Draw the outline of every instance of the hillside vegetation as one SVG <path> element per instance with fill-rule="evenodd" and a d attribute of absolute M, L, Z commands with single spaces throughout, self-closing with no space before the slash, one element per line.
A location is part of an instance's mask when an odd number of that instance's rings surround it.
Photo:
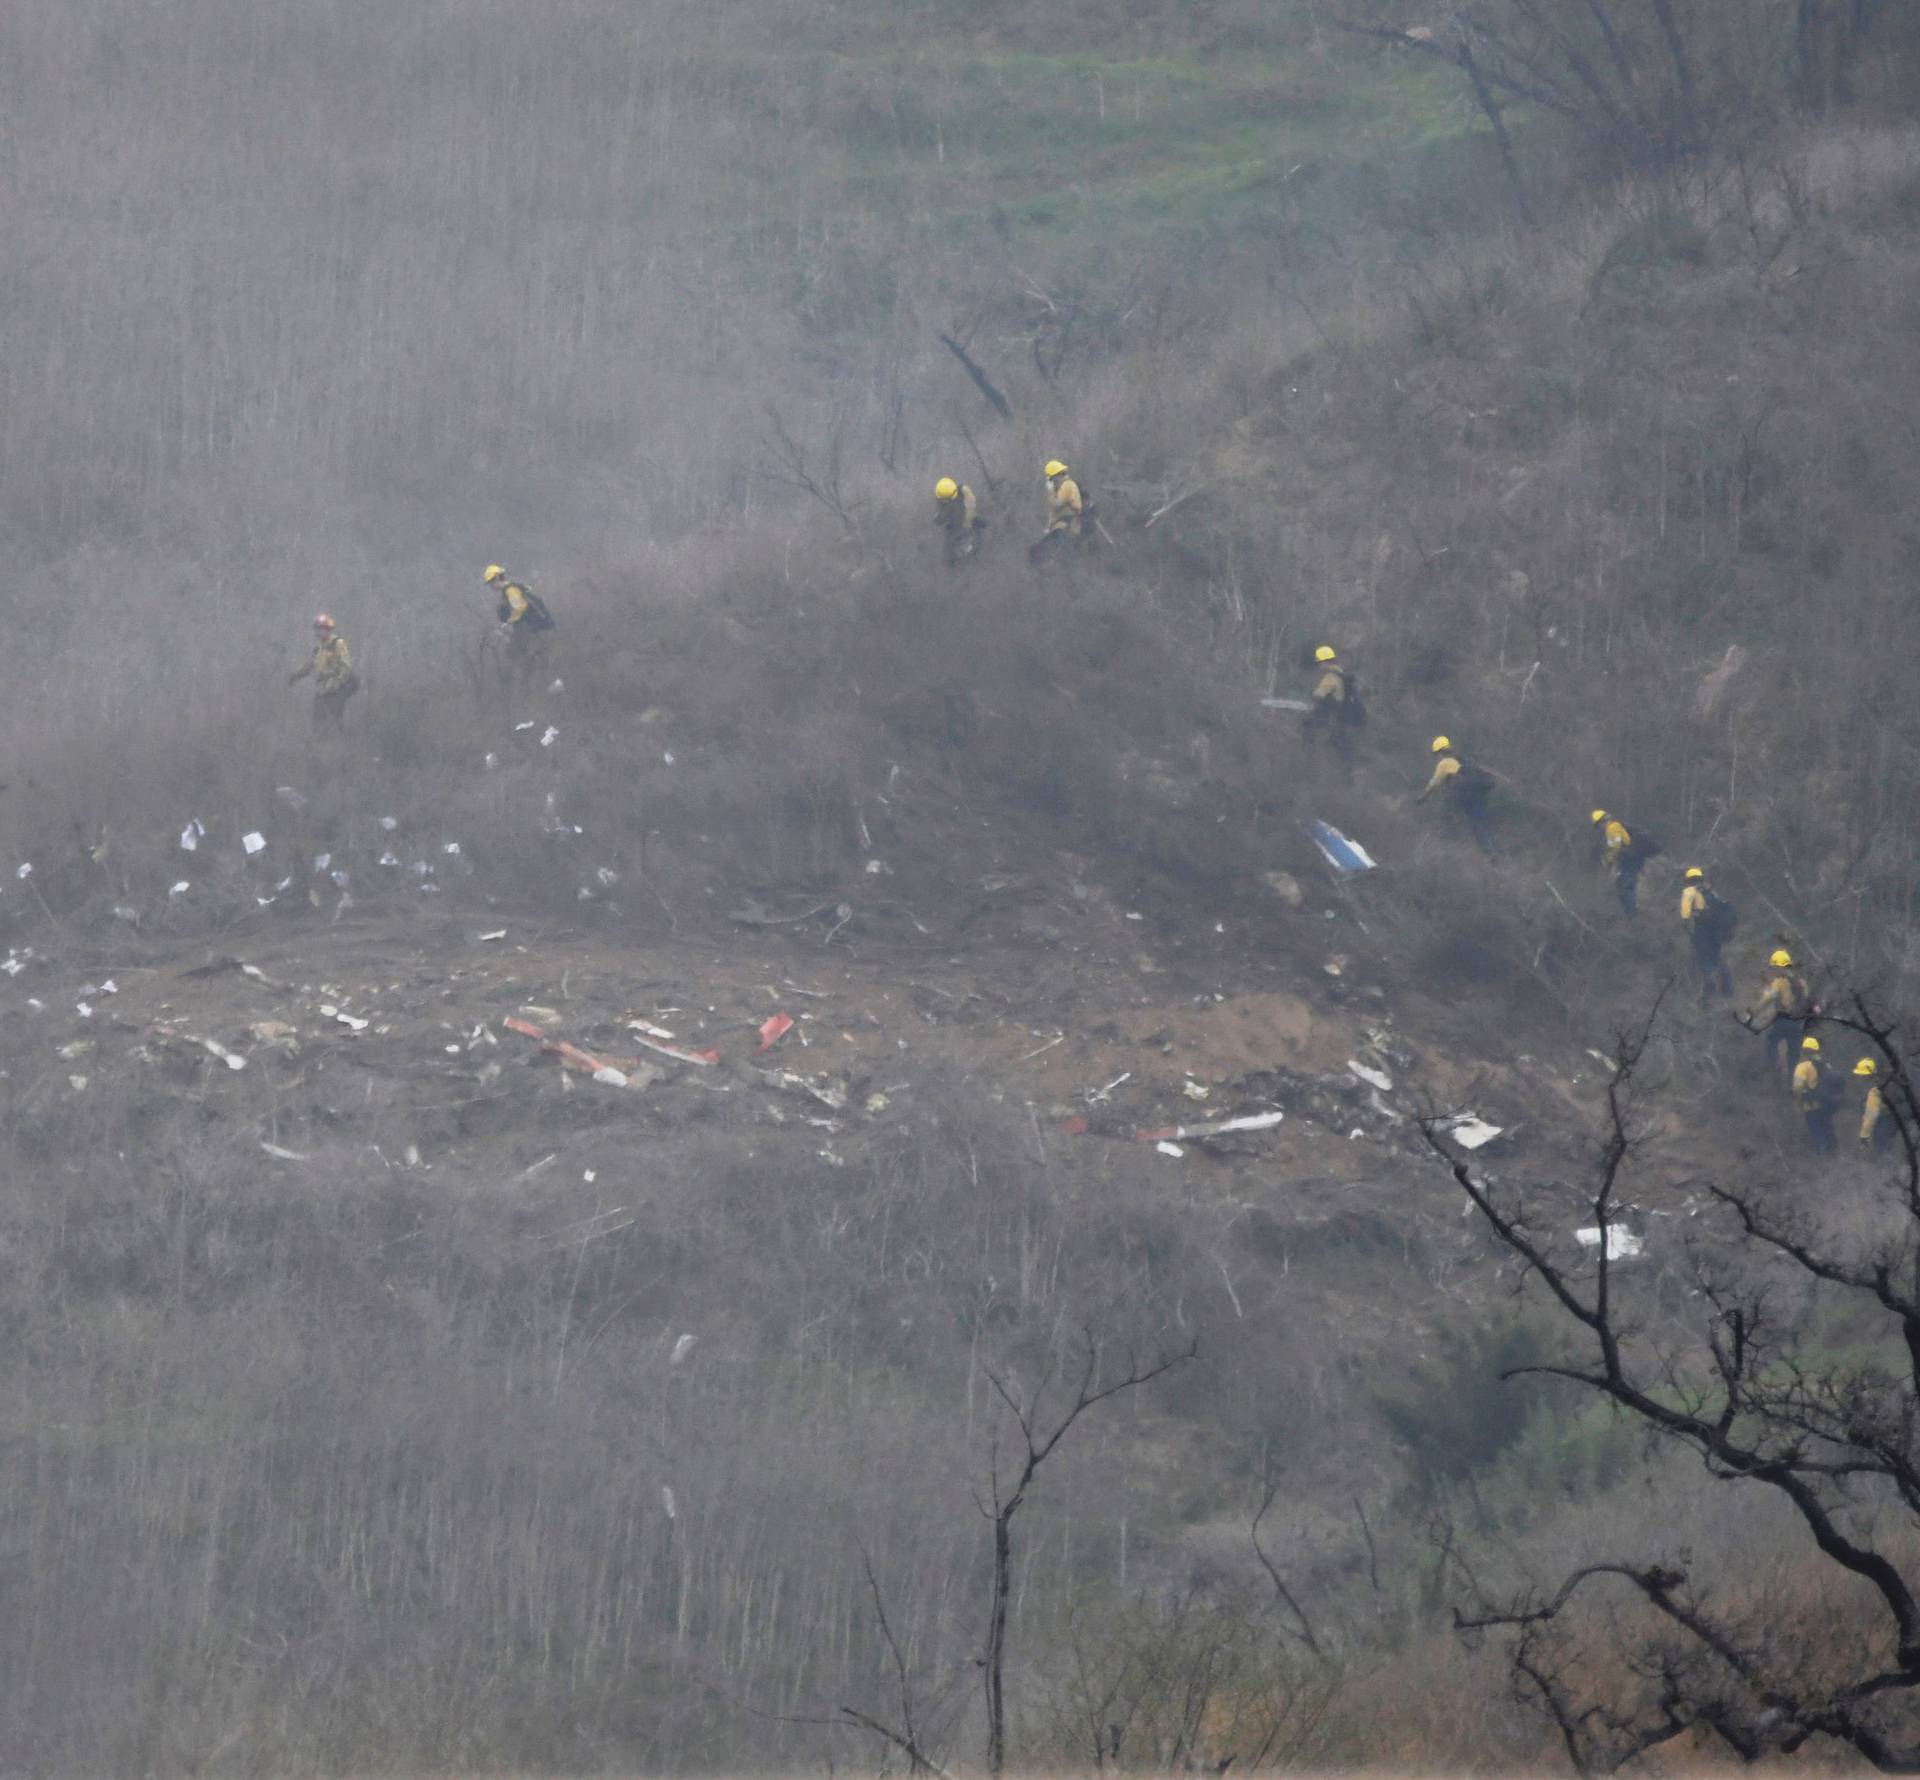
<path fill-rule="evenodd" d="M 1446 1624 L 1461 1581 L 1534 1576 L 1657 1529 L 1815 1616 L 1841 1612 L 1771 1510 L 1733 1518 L 1689 1472 L 1551 1385 L 1492 1382 L 1551 1343 L 1408 1115 L 1472 1108 L 1511 1128 L 1495 1163 L 1579 1219 L 1607 1049 L 1679 966 L 1678 871 L 1699 859 L 1741 905 L 1740 990 L 1775 942 L 1902 1010 L 1920 967 L 1920 722 L 1906 693 L 1920 173 L 1904 33 L 1826 110 L 1780 106 L 1732 149 L 1624 171 L 1540 109 L 1502 116 L 1538 225 L 1525 229 L 1489 123 L 1444 62 L 1343 32 L 1316 6 L 738 6 L 307 4 L 73 2 L 8 18 L 17 327 L 0 436 L 14 585 L 1 826 L 7 1266 L 11 1762 L 42 1771 L 674 1771 L 902 1758 L 867 1719 L 949 1762 L 976 1758 L 996 1501 L 1026 1416 L 1063 1413 L 1076 1384 L 1194 1356 L 1077 1421 L 1021 1510 L 1009 1573 L 1011 1756 L 1016 1765 L 1539 1764 L 1556 1746 Z M 1673 996 L 1660 1024 L 1647 1217 L 1691 1218 L 1690 1181 L 1724 1163 L 1789 1175 L 1798 1135 L 1747 1034 Z M 489 560 L 531 570 L 559 618 L 550 684 L 508 696 L 480 653 Z M 1350 778 L 1272 708 L 1323 641 L 1357 664 L 1372 715 Z M 559 1068 L 508 1017 L 625 1054 L 641 1021 L 722 1053 L 622 1093 Z M 315 737 L 286 682 L 321 606 L 340 617 L 366 682 L 341 738 Z M 1492 861 L 1413 803 L 1441 731 L 1501 775 Z M 1030 566 L 1042 461 L 1059 453 L 1099 502 L 1101 543 L 1050 574 Z M 1629 927 L 1588 855 L 1599 804 L 1665 840 Z M 967 477 L 989 522 L 978 561 L 944 569 L 927 498 L 938 473 Z M 1168 1156 L 1136 1134 L 1260 1107 L 1284 1124 Z M 1383 869 L 1339 886 L 1305 830 L 1318 817 L 1363 840 Z M 1694 1255 L 1650 1241 L 1649 1294 L 1679 1326 Z M 992 410 L 940 336 L 959 342 L 1008 404 Z"/>

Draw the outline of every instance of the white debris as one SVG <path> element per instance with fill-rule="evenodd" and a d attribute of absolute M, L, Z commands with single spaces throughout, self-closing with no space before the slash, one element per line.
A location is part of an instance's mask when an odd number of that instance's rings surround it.
<path fill-rule="evenodd" d="M 1606 1230 L 1607 1238 L 1605 1256 L 1609 1261 L 1632 1258 L 1642 1253 L 1645 1241 L 1622 1226 L 1610 1224 Z M 1575 1238 L 1584 1247 L 1599 1249 L 1602 1233 L 1599 1226 L 1576 1229 Z"/>
<path fill-rule="evenodd" d="M 444 844 L 443 851 L 447 856 L 456 857 L 461 856 L 461 846 L 456 840 Z"/>
<path fill-rule="evenodd" d="M 306 807 L 307 797 L 292 786 L 283 786 L 276 787 L 274 795 L 277 801 L 297 813 Z"/>
<path fill-rule="evenodd" d="M 24 862 L 17 868 L 16 877 L 23 881 L 31 876 L 34 868 L 31 862 Z"/>
<path fill-rule="evenodd" d="M 382 867 L 398 868 L 402 861 L 389 849 L 380 858 L 377 863 Z"/>
<path fill-rule="evenodd" d="M 384 815 L 378 819 L 378 825 L 384 831 L 389 833 L 395 831 L 399 825 L 397 819 L 391 815 Z"/>
<path fill-rule="evenodd" d="M 339 888 L 346 889 L 350 882 L 350 875 L 346 870 L 336 868 L 329 875 L 331 881 Z"/>
<path fill-rule="evenodd" d="M 188 823 L 179 836 L 179 847 L 189 852 L 197 851 L 199 840 L 206 830 L 197 818 Z"/>
<path fill-rule="evenodd" d="M 867 875 L 892 875 L 892 870 L 884 861 L 876 857 L 868 859 L 865 864 L 864 870 Z"/>
<path fill-rule="evenodd" d="M 669 1359 L 669 1365 L 678 1366 L 687 1358 L 697 1344 L 697 1336 L 689 1332 L 680 1335 L 676 1340 Z"/>
<path fill-rule="evenodd" d="M 239 1071 L 246 1067 L 246 1059 L 212 1038 L 205 1038 L 195 1041 L 206 1051 L 224 1063 L 230 1070 Z"/>
<path fill-rule="evenodd" d="M 558 694 L 565 691 L 564 682 L 561 678 L 557 678 L 550 684 L 549 693 L 554 694 Z"/>
<path fill-rule="evenodd" d="M 1393 1088 L 1392 1078 L 1384 1072 L 1367 1066 L 1356 1060 L 1350 1059 L 1347 1064 L 1348 1071 L 1362 1082 L 1382 1092 L 1391 1092 Z"/>
<path fill-rule="evenodd" d="M 0 965 L 0 970 L 10 977 L 18 976 L 25 966 L 23 957 L 10 954 Z"/>
<path fill-rule="evenodd" d="M 1198 1100 L 1204 1100 L 1209 1097 L 1210 1089 L 1206 1086 L 1190 1078 L 1183 1080 L 1183 1092 L 1190 1098 Z"/>
<path fill-rule="evenodd" d="M 137 922 L 139 918 L 137 910 L 127 905 L 115 905 L 112 911 L 114 918 L 126 923 L 133 924 Z"/>
<path fill-rule="evenodd" d="M 1471 1151 L 1478 1151 L 1504 1134 L 1505 1128 L 1494 1126 L 1472 1114 L 1462 1114 L 1436 1121 L 1435 1128 L 1445 1133 L 1462 1148 Z"/>
<path fill-rule="evenodd" d="M 264 1140 L 259 1144 L 262 1151 L 273 1158 L 289 1162 L 306 1162 L 312 1158 L 307 1154 L 294 1151 Z"/>
<path fill-rule="evenodd" d="M 89 1078 L 84 1074 L 73 1074 L 68 1077 L 70 1088 L 75 1092 L 84 1092 L 87 1086 Z"/>
<path fill-rule="evenodd" d="M 488 752 L 483 757 L 483 767 L 488 770 L 492 770 L 498 766 L 498 755 L 493 752 Z"/>
<path fill-rule="evenodd" d="M 670 1487 L 663 1485 L 660 1492 L 663 1508 L 667 1518 L 670 1522 L 676 1519 L 676 1506 L 674 1494 Z"/>
<path fill-rule="evenodd" d="M 76 1012 L 83 1018 L 91 1018 L 94 1010 L 91 1004 L 83 1000 L 76 1004 Z"/>
<path fill-rule="evenodd" d="M 675 755 L 670 751 L 663 751 L 662 758 L 664 764 L 671 765 L 675 763 Z"/>
<path fill-rule="evenodd" d="M 558 737 L 559 733 L 557 727 L 549 725 L 540 739 L 540 745 L 544 748 L 551 747 Z"/>
<path fill-rule="evenodd" d="M 629 1085 L 629 1077 L 622 1071 L 611 1066 L 604 1066 L 593 1071 L 591 1079 L 602 1084 L 617 1087 L 625 1087 Z"/>
<path fill-rule="evenodd" d="M 482 933 L 476 936 L 478 942 L 491 942 L 504 940 L 507 936 L 507 930 L 502 929 Z"/>
<path fill-rule="evenodd" d="M 315 873 L 325 873 L 331 865 L 331 853 L 321 853 L 314 856 L 313 863 L 313 869 Z"/>
<path fill-rule="evenodd" d="M 1159 1153 L 1175 1158 L 1181 1158 L 1186 1154 L 1182 1146 L 1174 1142 L 1164 1140 L 1157 1143 L 1155 1147 Z"/>
<path fill-rule="evenodd" d="M 242 836 L 242 845 L 247 856 L 251 857 L 264 850 L 267 844 L 265 836 L 258 831 L 251 831 Z"/>

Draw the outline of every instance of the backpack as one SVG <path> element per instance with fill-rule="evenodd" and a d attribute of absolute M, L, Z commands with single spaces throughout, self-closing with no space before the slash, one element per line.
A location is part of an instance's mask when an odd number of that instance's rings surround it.
<path fill-rule="evenodd" d="M 1630 831 L 1629 843 L 1624 856 L 1624 862 L 1636 866 L 1642 866 L 1648 861 L 1660 855 L 1664 850 L 1661 842 L 1649 832 L 1635 828 Z"/>
<path fill-rule="evenodd" d="M 543 599 L 529 588 L 521 585 L 520 590 L 527 603 L 527 610 L 520 622 L 520 627 L 533 633 L 549 631 L 555 628 L 555 622 Z M 496 613 L 501 623 L 505 623 L 511 620 L 511 606 L 504 594 Z"/>
<path fill-rule="evenodd" d="M 1344 695 L 1340 705 L 1339 716 L 1343 722 L 1356 726 L 1363 725 L 1367 718 L 1367 708 L 1360 690 L 1359 676 L 1355 671 L 1341 667 Z"/>
<path fill-rule="evenodd" d="M 1703 935 L 1717 946 L 1724 946 L 1732 940 L 1737 929 L 1739 916 L 1735 906 L 1712 890 L 1703 891 L 1705 906 L 1695 918 Z"/>
<path fill-rule="evenodd" d="M 1489 796 L 1496 783 L 1494 773 L 1477 762 L 1463 760 L 1455 780 L 1456 795 L 1476 802 Z"/>

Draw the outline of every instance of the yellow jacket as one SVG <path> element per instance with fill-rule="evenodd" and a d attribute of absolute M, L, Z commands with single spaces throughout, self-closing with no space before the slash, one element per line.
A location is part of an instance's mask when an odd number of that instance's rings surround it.
<path fill-rule="evenodd" d="M 517 624 L 527 615 L 529 604 L 525 589 L 515 582 L 508 581 L 502 591 L 502 599 L 508 610 L 504 623 Z"/>
<path fill-rule="evenodd" d="M 1345 671 L 1337 665 L 1329 665 L 1325 669 L 1312 691 L 1311 698 L 1316 704 L 1324 702 L 1343 703 L 1347 695 L 1347 684 Z"/>
<path fill-rule="evenodd" d="M 1872 1143 L 1878 1123 L 1885 1114 L 1885 1106 L 1878 1083 L 1869 1085 L 1864 1102 L 1862 1119 L 1859 1130 L 1859 1142 L 1864 1145 Z"/>
<path fill-rule="evenodd" d="M 1706 909 L 1706 898 L 1698 882 L 1688 882 L 1684 887 L 1680 903 L 1680 919 L 1684 924 L 1689 924 Z"/>
<path fill-rule="evenodd" d="M 1617 818 L 1609 818 L 1602 828 L 1602 860 L 1609 871 L 1617 875 L 1621 869 L 1624 858 L 1632 843 L 1630 833 Z"/>
<path fill-rule="evenodd" d="M 345 689 L 353 676 L 347 641 L 343 635 L 336 635 L 316 645 L 312 659 L 290 677 L 290 684 L 311 676 L 316 679 L 316 690 L 322 694 L 336 693 Z"/>
<path fill-rule="evenodd" d="M 1792 1094 L 1797 1109 L 1803 1113 L 1815 1112 L 1820 1104 L 1821 1079 L 1819 1067 L 1811 1057 L 1803 1056 L 1795 1066 L 1792 1077 Z"/>
<path fill-rule="evenodd" d="M 1077 484 L 1070 475 L 1061 475 L 1048 483 L 1048 533 L 1067 531 L 1077 534 L 1081 528 L 1083 509 L 1082 497 Z"/>
<path fill-rule="evenodd" d="M 1453 755 L 1443 755 L 1436 764 L 1425 788 L 1419 795 L 1419 801 L 1423 801 L 1458 775 L 1461 769 L 1461 762 Z"/>
<path fill-rule="evenodd" d="M 1759 1018 L 1762 1014 L 1770 1013 L 1769 1025 L 1781 1019 L 1797 1019 L 1805 1016 L 1807 996 L 1805 985 L 1787 972 L 1775 971 L 1768 977 L 1759 999 L 1749 1013 L 1749 1021 Z"/>
<path fill-rule="evenodd" d="M 935 521 L 947 530 L 969 529 L 975 521 L 977 509 L 976 497 L 969 485 L 960 484 L 957 499 L 936 502 Z"/>

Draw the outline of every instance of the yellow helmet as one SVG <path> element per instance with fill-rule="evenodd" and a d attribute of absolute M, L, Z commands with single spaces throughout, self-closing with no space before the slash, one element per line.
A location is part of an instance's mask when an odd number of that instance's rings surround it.
<path fill-rule="evenodd" d="M 1860 1077 L 1871 1077 L 1876 1074 L 1877 1066 L 1873 1058 L 1862 1058 L 1854 1066 L 1853 1075 Z"/>
<path fill-rule="evenodd" d="M 484 584 L 489 584 L 504 578 L 507 572 L 500 564 L 490 564 L 484 569 L 482 578 Z"/>
<path fill-rule="evenodd" d="M 1820 1040 L 1811 1036 L 1803 1038 L 1801 1048 L 1805 1052 L 1818 1054 L 1821 1049 Z"/>
<path fill-rule="evenodd" d="M 1316 648 L 1314 656 L 1315 662 L 1321 664 L 1332 662 L 1336 660 L 1336 650 L 1331 646 L 1324 644 Z"/>
<path fill-rule="evenodd" d="M 1684 876 L 1686 881 L 1695 881 L 1703 879 L 1705 875 L 1703 869 L 1697 866 L 1693 866 L 1686 869 Z"/>
<path fill-rule="evenodd" d="M 1776 949 L 1770 956 L 1769 963 L 1771 967 L 1781 969 L 1790 968 L 1793 963 L 1790 953 L 1783 949 Z"/>
<path fill-rule="evenodd" d="M 1045 467 L 1044 474 L 1047 479 L 1051 479 L 1067 474 L 1067 465 L 1059 460 L 1055 459 L 1048 461 Z"/>
<path fill-rule="evenodd" d="M 943 502 L 954 500 L 958 497 L 959 490 L 956 481 L 950 477 L 943 476 L 935 483 L 934 494 L 936 499 Z"/>
<path fill-rule="evenodd" d="M 1601 823 L 1607 819 L 1607 812 L 1603 809 L 1595 808 L 1591 814 L 1591 821 L 1596 825 Z"/>
<path fill-rule="evenodd" d="M 1434 755 L 1451 751 L 1452 745 L 1449 738 L 1445 734 L 1434 738 L 1430 750 Z"/>

